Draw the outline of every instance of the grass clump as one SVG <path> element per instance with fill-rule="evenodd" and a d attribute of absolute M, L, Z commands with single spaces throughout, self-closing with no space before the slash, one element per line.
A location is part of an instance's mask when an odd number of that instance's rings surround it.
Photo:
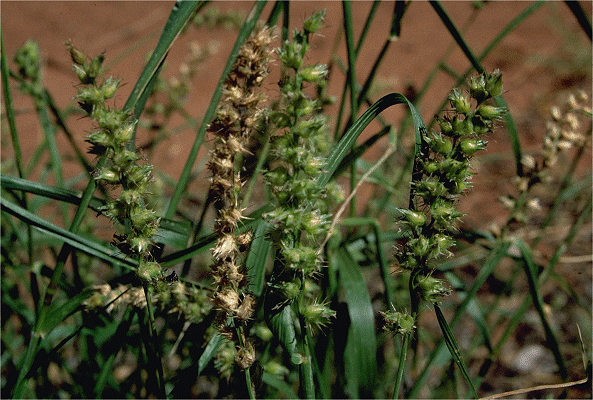
<path fill-rule="evenodd" d="M 394 92 L 375 99 L 381 63 L 388 59 L 387 49 L 401 50 L 397 38 L 406 34 L 408 11 L 421 3 L 394 2 L 390 27 L 378 26 L 382 3 L 369 4 L 364 26 L 354 26 L 359 5 L 342 2 L 342 22 L 331 12 L 315 12 L 292 29 L 293 2 L 255 3 L 250 13 L 214 10 L 205 3 L 177 2 L 126 103 L 118 106 L 122 82 L 106 71 L 107 51 L 92 58 L 68 42 L 76 104 L 59 108 L 44 83 L 43 51 L 31 40 L 16 52 L 13 71 L 2 47 L 2 73 L 5 113 L 14 158 L 2 160 L 2 390 L 13 397 L 303 398 L 478 397 L 513 390 L 498 378 L 517 374 L 508 360 L 526 346 L 538 346 L 552 359 L 549 378 L 557 382 L 542 389 L 559 396 L 567 389 L 581 394 L 584 372 L 579 360 L 590 358 L 590 349 L 581 350 L 575 325 L 590 326 L 591 305 L 563 264 L 568 259 L 585 272 L 583 257 L 564 257 L 582 237 L 591 215 L 590 180 L 579 177 L 590 149 L 591 113 L 589 93 L 574 92 L 563 106 L 553 108 L 539 154 L 528 156 L 513 118 L 513 104 L 506 104 L 500 70 L 488 73 L 482 64 L 505 36 L 541 6 L 534 2 L 514 16 L 479 56 L 439 2 L 429 4 L 453 40 L 420 90 L 407 90 L 413 99 Z M 517 177 L 508 180 L 516 192 L 501 199 L 511 210 L 496 229 L 470 228 L 462 222 L 476 216 L 460 212 L 460 201 L 472 189 L 472 176 L 481 164 L 480 177 L 502 176 L 486 166 L 503 155 L 482 156 L 489 139 L 505 144 L 500 135 L 509 134 Z M 210 65 L 215 47 L 202 43 L 206 31 L 222 32 L 238 36 L 218 80 L 211 94 L 195 82 Z M 16 115 L 29 111 L 39 118 L 44 141 L 25 165 Z M 193 135 L 193 143 L 178 175 L 168 175 L 159 156 L 174 135 Z M 165 79 L 165 59 L 176 42 L 197 28 L 199 32 L 179 67 Z M 444 105 L 430 125 L 422 119 L 426 93 L 436 93 Z M 385 42 L 365 77 L 362 63 L 368 43 L 379 36 Z M 70 127 L 82 115 L 93 122 L 83 150 Z M 332 26 L 343 27 L 334 49 L 320 60 L 317 56 Z M 472 68 L 458 72 L 446 60 L 458 46 Z M 397 129 L 384 109 L 404 103 L 409 112 Z M 14 108 L 13 91 L 33 99 L 32 111 Z M 432 86 L 443 74 L 456 81 L 448 95 Z M 81 172 L 63 176 L 70 149 Z M 211 99 L 202 116 L 192 96 L 196 92 Z M 371 151 L 385 138 L 389 143 L 383 156 L 376 161 Z M 472 8 L 471 20 L 495 6 L 485 3 Z M 336 84 L 344 89 L 340 99 L 330 100 Z M 67 149 L 55 138 L 61 134 L 69 138 Z M 108 228 L 110 240 L 99 229 L 105 220 Z"/>

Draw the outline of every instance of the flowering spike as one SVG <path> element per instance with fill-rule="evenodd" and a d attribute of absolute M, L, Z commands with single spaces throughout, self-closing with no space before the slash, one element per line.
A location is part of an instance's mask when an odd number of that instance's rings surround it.
<path fill-rule="evenodd" d="M 400 211 L 409 236 L 401 245 L 396 246 L 395 255 L 401 267 L 411 271 L 410 283 L 413 311 L 412 315 L 417 315 L 419 299 L 433 304 L 450 293 L 442 280 L 432 277 L 433 264 L 437 258 L 452 255 L 449 249 L 456 244 L 451 234 L 456 230 L 456 225 L 463 214 L 458 212 L 455 204 L 458 197 L 471 187 L 470 180 L 471 175 L 469 161 L 473 154 L 485 148 L 487 142 L 478 136 L 490 131 L 495 121 L 501 118 L 508 111 L 504 108 L 481 104 L 488 98 L 503 91 L 499 71 L 489 74 L 483 74 L 470 80 L 470 96 L 477 101 L 477 109 L 472 111 L 470 99 L 457 90 L 453 90 L 448 97 L 453 111 L 452 115 L 436 117 L 442 133 L 431 132 L 424 134 L 422 139 L 428 150 L 418 155 L 414 165 L 412 188 L 410 195 L 410 209 Z M 413 328 L 414 321 L 413 317 L 398 313 L 383 313 L 387 329 L 400 333 L 410 333 Z"/>

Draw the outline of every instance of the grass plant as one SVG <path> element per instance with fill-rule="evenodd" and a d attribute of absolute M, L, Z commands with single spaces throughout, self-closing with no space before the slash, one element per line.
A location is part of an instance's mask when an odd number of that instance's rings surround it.
<path fill-rule="evenodd" d="M 375 98 L 379 67 L 406 27 L 406 12 L 417 4 L 398 0 L 390 4 L 390 26 L 378 28 L 375 21 L 381 3 L 371 3 L 362 27 L 355 26 L 354 5 L 344 0 L 339 21 L 327 21 L 328 15 L 321 9 L 291 27 L 291 2 L 255 2 L 246 17 L 236 12 L 220 12 L 209 2 L 177 1 L 127 100 L 120 108 L 113 99 L 122 82 L 103 70 L 110 51 L 91 56 L 69 41 L 66 46 L 72 60 L 72 85 L 78 92 L 72 105 L 59 109 L 44 82 L 42 49 L 32 40 L 7 56 L 2 37 L 3 144 L 12 150 L 2 161 L 1 185 L 2 241 L 2 393 L 4 397 L 313 398 L 452 398 L 506 395 L 500 376 L 513 374 L 508 359 L 531 339 L 549 358 L 548 381 L 512 388 L 547 396 L 591 396 L 591 301 L 572 285 L 575 278 L 559 270 L 567 255 L 591 230 L 591 166 L 591 93 L 575 90 L 555 103 L 537 154 L 526 148 L 503 89 L 504 71 L 486 69 L 488 57 L 506 37 L 544 5 L 542 1 L 527 5 L 479 52 L 465 34 L 475 16 L 488 12 L 488 3 L 475 3 L 470 20 L 460 29 L 438 0 L 429 3 L 451 43 L 415 95 L 391 93 Z M 508 135 L 514 177 L 507 179 L 511 191 L 498 199 L 509 211 L 503 222 L 470 228 L 462 223 L 461 196 L 471 197 L 471 175 L 491 172 L 478 167 L 490 136 Z M 197 29 L 215 29 L 223 25 L 237 36 L 221 72 L 204 114 L 195 119 L 185 98 L 212 54 L 203 43 L 193 45 L 177 76 L 164 80 L 165 61 L 177 38 Z M 154 155 L 175 133 L 174 116 L 184 120 L 180 129 L 193 132 L 179 176 L 166 175 Z M 27 161 L 21 145 L 26 136 L 17 123 L 16 94 L 30 97 L 44 140 Z M 424 121 L 419 110 L 440 73 L 455 81 L 432 121 Z M 313 60 L 310 51 L 328 23 L 342 27 L 334 48 L 344 45 L 343 60 L 336 53 L 323 60 Z M 382 44 L 366 77 L 360 77 L 361 49 L 375 39 Z M 567 2 L 568 8 L 590 41 L 592 25 L 579 3 Z M 456 47 L 471 67 L 462 72 L 447 64 Z M 380 113 L 399 104 L 405 106 L 405 115 L 395 122 Z M 382 157 L 368 161 L 369 150 L 381 139 L 388 139 Z M 70 150 L 80 172 L 67 179 L 63 169 Z M 88 132 L 74 132 L 69 125 L 84 116 Z M 340 82 L 339 99 L 329 90 L 333 81 Z M 85 137 L 89 149 L 80 148 L 75 137 Z M 66 136 L 69 149 L 60 148 L 59 134 Z M 110 228 L 107 237 L 98 230 L 101 223 Z M 142 145 L 147 130 L 155 134 Z M 364 131 L 378 130 L 362 141 Z"/>

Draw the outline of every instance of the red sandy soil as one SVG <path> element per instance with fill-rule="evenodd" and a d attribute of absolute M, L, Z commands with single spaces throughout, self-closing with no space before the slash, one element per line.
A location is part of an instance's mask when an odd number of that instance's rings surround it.
<path fill-rule="evenodd" d="M 123 105 L 145 61 L 146 53 L 154 46 L 173 2 L 40 2 L 2 1 L 2 28 L 8 58 L 29 38 L 39 43 L 45 63 L 44 76 L 46 85 L 61 108 L 73 103 L 75 79 L 64 44 L 69 39 L 88 54 L 106 53 L 108 63 L 117 58 L 109 73 L 121 79 L 124 85 L 117 93 L 116 104 Z M 519 128 L 524 149 L 535 151 L 540 144 L 550 105 L 559 103 L 568 91 L 580 88 L 590 93 L 591 83 L 590 59 L 591 53 L 590 44 L 567 7 L 561 2 L 553 2 L 540 8 L 502 41 L 483 63 L 487 70 L 499 68 L 504 72 L 505 98 Z M 403 20 L 401 37 L 392 44 L 378 73 L 379 79 L 388 86 L 374 97 L 392 91 L 404 93 L 409 86 L 418 89 L 452 40 L 430 5 L 424 2 L 413 2 Z M 216 42 L 219 50 L 198 72 L 185 109 L 196 118 L 204 113 L 236 34 L 232 31 L 200 29 L 182 37 L 170 53 L 165 76 L 175 74 L 179 63 L 186 55 L 189 41 L 196 41 L 203 46 Z M 486 191 L 489 198 L 496 198 L 511 189 L 506 178 L 513 174 L 510 146 L 507 133 L 500 129 L 490 140 L 488 158 L 496 161 L 477 165 L 481 174 L 486 167 L 489 174 L 476 175 L 473 200 L 480 198 L 479 192 Z M 468 28 L 464 38 L 477 55 L 512 18 L 528 7 L 531 2 L 490 2 Z M 328 63 L 338 31 L 341 27 L 341 6 L 339 2 L 293 2 L 291 10 L 291 26 L 298 26 L 312 11 L 327 8 L 326 26 L 314 39 L 310 63 Z M 388 34 L 393 4 L 382 4 L 357 64 L 357 77 L 362 81 L 369 71 Z M 187 129 L 168 140 L 152 163 L 173 177 L 179 176 L 195 133 Z M 37 119 L 30 118 L 31 102 L 15 92 L 15 107 L 20 111 L 17 121 L 27 157 L 43 138 Z M 433 116 L 443 98 L 455 82 L 449 75 L 439 71 L 436 81 L 419 106 L 426 122 Z M 479 211 L 481 221 L 491 221 L 504 214 L 504 210 L 492 201 L 486 208 L 468 198 L 463 202 L 471 219 L 472 211 Z M 465 24 L 472 11 L 471 2 L 445 2 L 444 6 L 459 28 Z M 353 2 L 355 34 L 360 32 L 371 4 L 367 2 Z M 471 65 L 456 46 L 446 64 L 459 73 Z M 214 2 L 219 9 L 238 9 L 247 13 L 251 6 L 250 2 Z M 88 121 L 71 121 L 71 129 L 80 134 L 77 139 L 82 143 L 85 131 L 90 130 Z M 342 85 L 342 74 L 335 71 L 329 94 L 340 96 Z M 382 113 L 397 126 L 403 113 L 402 109 L 393 108 Z M 384 147 L 384 142 L 371 150 L 369 158 L 378 157 Z M 12 153 L 4 135 L 3 159 Z M 346 57 L 342 39 L 337 54 L 343 61 Z M 80 171 L 65 168 L 66 174 L 71 176 Z M 583 2 L 585 9 L 591 11 L 591 2 Z"/>

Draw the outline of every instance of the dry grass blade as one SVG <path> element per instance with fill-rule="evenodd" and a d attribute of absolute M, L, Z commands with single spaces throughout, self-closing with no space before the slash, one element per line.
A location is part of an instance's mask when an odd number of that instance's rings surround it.
<path fill-rule="evenodd" d="M 557 384 L 544 385 L 536 386 L 528 388 L 509 391 L 485 397 L 481 397 L 480 400 L 495 399 L 516 395 L 518 395 L 540 390 L 561 389 L 583 384 L 588 382 L 588 378 L 584 378 L 580 380 Z"/>

